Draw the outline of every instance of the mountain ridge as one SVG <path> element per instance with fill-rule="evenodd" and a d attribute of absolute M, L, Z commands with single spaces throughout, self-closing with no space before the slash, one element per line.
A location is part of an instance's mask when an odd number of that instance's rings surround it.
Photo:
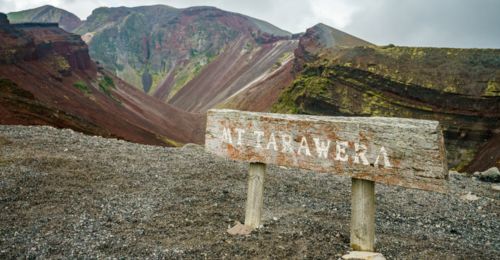
<path fill-rule="evenodd" d="M 7 16 L 11 23 L 20 23 L 33 22 L 37 23 L 48 22 L 56 23 L 60 24 L 61 28 L 69 32 L 73 31 L 75 29 L 82 24 L 82 22 L 79 17 L 74 14 L 63 9 L 58 8 L 51 5 L 45 5 L 39 7 L 21 11 L 8 13 Z"/>
<path fill-rule="evenodd" d="M 243 45 L 250 51 L 264 44 L 272 43 L 284 39 L 291 38 L 291 34 L 266 22 L 240 14 L 221 10 L 214 7 L 193 7 L 179 9 L 162 5 L 134 7 L 97 8 L 75 32 L 81 34 L 89 45 L 91 56 L 99 61 L 108 69 L 115 72 L 118 76 L 149 94 L 167 102 L 172 97 L 200 72 L 202 68 L 220 55 L 224 53 L 225 49 L 244 38 Z"/>

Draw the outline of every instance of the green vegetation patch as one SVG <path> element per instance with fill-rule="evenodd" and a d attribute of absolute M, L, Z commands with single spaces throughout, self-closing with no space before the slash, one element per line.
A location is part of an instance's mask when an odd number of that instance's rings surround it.
<path fill-rule="evenodd" d="M 299 105 L 298 99 L 301 97 L 313 97 L 311 98 L 319 97 L 327 95 L 328 87 L 331 83 L 329 79 L 319 76 L 306 75 L 302 74 L 294 81 L 291 87 L 284 90 L 281 94 L 277 103 L 274 104 L 271 110 L 278 113 L 285 113 L 292 114 L 303 113 L 303 109 Z"/>
<path fill-rule="evenodd" d="M 78 89 L 84 93 L 89 94 L 87 93 L 91 93 L 90 89 L 86 83 L 86 82 L 80 80 L 80 81 L 75 82 L 73 85 L 74 87 Z"/>
<path fill-rule="evenodd" d="M 24 11 L 20 11 L 18 12 L 12 12 L 7 14 L 8 20 L 11 22 L 9 23 L 14 23 L 29 22 L 30 20 L 30 16 L 29 18 L 30 12 Z"/>
<path fill-rule="evenodd" d="M 111 89 L 115 87 L 114 83 L 112 78 L 106 75 L 98 82 L 99 87 L 106 95 L 111 96 Z"/>

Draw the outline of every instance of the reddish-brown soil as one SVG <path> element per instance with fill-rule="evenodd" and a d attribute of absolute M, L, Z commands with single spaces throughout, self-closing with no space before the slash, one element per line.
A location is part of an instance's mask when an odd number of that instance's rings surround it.
<path fill-rule="evenodd" d="M 286 87 L 290 86 L 294 79 L 293 60 L 289 61 L 277 70 L 246 88 L 238 92 L 229 98 L 222 104 L 218 106 L 220 107 L 240 110 L 262 112 L 269 111 L 278 98 L 281 93 Z"/>
<path fill-rule="evenodd" d="M 0 63 L 0 77 L 2 86 L 0 109 L 0 124 L 47 124 L 59 127 L 69 127 L 86 133 L 119 138 L 145 144 L 168 145 L 191 142 L 203 143 L 204 115 L 185 112 L 168 105 L 133 88 L 122 81 L 100 69 L 90 60 L 86 45 L 75 35 L 70 34 L 54 26 L 25 25 L 14 28 L 10 27 L 3 31 L 2 38 L 10 38 L 10 45 L 2 45 L 3 51 L 17 47 L 19 41 L 11 40 L 21 36 L 33 46 L 33 52 L 20 57 L 13 57 Z M 114 85 L 108 94 L 100 88 L 99 84 L 105 76 L 112 78 Z M 84 83 L 87 87 L 86 92 L 74 86 L 76 82 Z"/>
<path fill-rule="evenodd" d="M 268 73 L 274 66 L 279 64 L 279 60 L 288 52 L 292 52 L 296 48 L 297 42 L 293 40 L 278 41 L 273 43 L 264 44 L 256 49 L 245 52 L 244 47 L 247 42 L 248 38 L 242 38 L 232 45 L 214 61 L 204 69 L 172 98 L 169 103 L 181 109 L 188 111 L 203 112 L 222 102 L 250 84 L 257 78 Z"/>
<path fill-rule="evenodd" d="M 471 173 L 478 171 L 485 171 L 493 165 L 500 169 L 500 134 L 498 133 L 482 145 L 479 149 L 475 157 L 471 162 L 463 171 Z"/>

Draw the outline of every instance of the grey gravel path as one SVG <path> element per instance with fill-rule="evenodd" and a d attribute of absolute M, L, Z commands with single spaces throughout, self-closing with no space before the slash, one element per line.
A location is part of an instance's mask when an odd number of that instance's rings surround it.
<path fill-rule="evenodd" d="M 268 168 L 265 191 L 264 227 L 246 237 L 235 237 L 227 234 L 225 230 L 237 221 L 243 222 L 247 165 L 218 158 L 206 153 L 201 146 L 189 145 L 182 148 L 168 148 L 140 145 L 118 140 L 88 136 L 71 131 L 45 127 L 0 126 L 0 259 L 21 257 L 64 258 L 84 257 L 89 258 L 119 257 L 204 259 L 237 258 L 296 258 L 335 259 L 349 251 L 350 179 L 294 169 L 286 169 L 272 166 Z M 444 194 L 386 186 L 377 184 L 376 249 L 389 259 L 499 259 L 500 247 L 500 192 L 492 190 L 492 184 L 457 174 L 451 174 L 450 181 L 451 193 Z"/>

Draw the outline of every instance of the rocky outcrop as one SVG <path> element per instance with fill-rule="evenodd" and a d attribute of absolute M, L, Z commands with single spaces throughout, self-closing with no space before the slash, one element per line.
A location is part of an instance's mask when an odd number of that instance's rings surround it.
<path fill-rule="evenodd" d="M 14 29 L 9 23 L 8 19 L 2 19 L 4 23 L 0 25 L 0 64 L 12 64 L 17 61 L 24 60 L 29 60 L 33 58 L 35 54 L 35 44 L 33 38 L 23 32 L 19 30 Z"/>
<path fill-rule="evenodd" d="M 489 152 L 489 156 L 479 156 L 478 149 L 500 129 L 500 98 L 495 93 L 500 71 L 500 50 L 463 49 L 361 46 L 355 47 L 323 48 L 321 41 L 315 43 L 314 39 L 323 39 L 324 37 L 309 38 L 313 43 L 308 44 L 311 50 L 296 60 L 303 69 L 291 87 L 284 91 L 273 108 L 274 112 L 354 116 L 384 116 L 429 119 L 440 121 L 444 130 L 450 168 L 465 170 L 467 165 L 474 162 L 473 158 L 487 158 L 474 164 L 484 167 L 492 167 L 498 160 L 498 152 Z M 302 46 L 302 50 L 309 50 Z"/>
<path fill-rule="evenodd" d="M 61 61 L 61 63 L 65 63 L 70 67 L 64 68 L 66 64 L 60 64 L 62 69 L 70 69 L 68 68 L 85 70 L 91 68 L 91 60 L 88 51 L 88 47 L 78 35 L 65 32 L 54 23 L 25 23 L 23 24 L 17 24 L 13 25 L 13 28 L 20 30 L 32 39 L 35 45 L 35 53 L 36 58 L 40 59 L 46 56 L 54 56 L 54 55 L 62 57 L 66 62 Z"/>
<path fill-rule="evenodd" d="M 341 31 L 321 23 L 307 29 L 305 33 L 299 37 L 299 43 L 298 47 L 295 51 L 296 63 L 295 61 L 296 70 L 299 71 L 303 68 L 302 66 L 304 63 L 313 61 L 317 59 L 319 54 L 328 50 L 360 46 L 374 46 L 374 45 L 366 41 Z"/>
<path fill-rule="evenodd" d="M 490 182 L 500 183 L 500 172 L 498 168 L 496 167 L 492 167 L 483 172 L 476 172 L 475 171 L 474 176 L 483 181 Z"/>
<path fill-rule="evenodd" d="M 88 48 L 78 35 L 68 33 L 59 28 L 56 23 L 23 23 L 19 24 L 5 25 L 0 28 L 0 42 L 2 43 L 0 63 L 7 64 L 13 64 L 17 62 L 40 59 L 47 57 L 54 58 L 55 65 L 62 71 L 69 71 L 70 68 L 83 70 L 91 68 L 91 60 L 88 52 Z"/>

